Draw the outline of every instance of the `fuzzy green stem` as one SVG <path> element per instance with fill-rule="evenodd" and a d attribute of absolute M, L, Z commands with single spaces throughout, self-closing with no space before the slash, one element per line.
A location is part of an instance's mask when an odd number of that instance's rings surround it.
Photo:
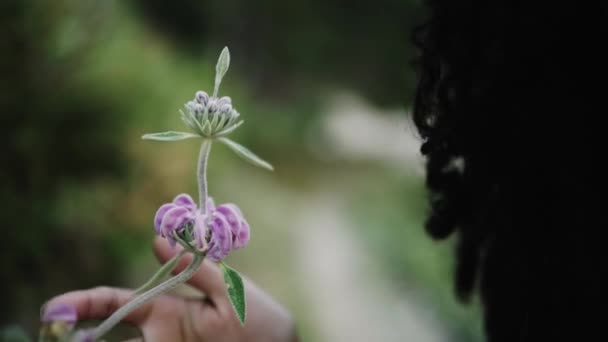
<path fill-rule="evenodd" d="M 185 249 L 183 249 L 172 258 L 159 268 L 159 270 L 143 285 L 136 290 L 134 292 L 133 296 L 137 296 L 152 288 L 153 287 L 166 276 L 170 274 L 177 264 L 178 260 L 188 251 Z"/>
<path fill-rule="evenodd" d="M 208 189 L 206 173 L 207 171 L 207 165 L 212 143 L 211 140 L 204 139 L 201 145 L 198 164 L 197 174 L 199 190 L 199 207 L 202 214 L 206 214 L 207 210 Z"/>
<path fill-rule="evenodd" d="M 108 332 L 125 317 L 132 312 L 151 299 L 167 291 L 168 291 L 190 279 L 198 269 L 204 259 L 205 256 L 201 254 L 194 254 L 193 260 L 184 271 L 151 289 L 136 297 L 116 311 L 102 323 L 93 330 L 93 338 L 96 340 L 100 338 Z"/>

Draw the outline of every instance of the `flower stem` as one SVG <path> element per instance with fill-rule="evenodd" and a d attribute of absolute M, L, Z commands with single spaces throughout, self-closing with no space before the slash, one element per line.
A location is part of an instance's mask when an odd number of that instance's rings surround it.
<path fill-rule="evenodd" d="M 211 149 L 212 140 L 204 139 L 201 145 L 198 164 L 197 174 L 199 190 L 199 207 L 202 214 L 206 214 L 207 208 L 208 189 L 206 173 L 207 173 L 207 164 L 209 156 Z"/>
<path fill-rule="evenodd" d="M 183 283 L 192 277 L 199 267 L 204 259 L 204 255 L 200 254 L 194 254 L 193 260 L 184 271 L 138 296 L 133 299 L 119 309 L 93 330 L 92 335 L 95 340 L 100 338 L 108 332 L 125 317 L 130 313 L 138 308 L 149 300 L 167 291 L 172 289 L 178 285 Z"/>
<path fill-rule="evenodd" d="M 181 251 L 159 268 L 157 272 L 143 285 L 133 292 L 133 296 L 139 295 L 150 289 L 163 278 L 171 273 L 171 272 L 175 267 L 180 258 L 188 251 L 186 249 L 182 249 Z"/>

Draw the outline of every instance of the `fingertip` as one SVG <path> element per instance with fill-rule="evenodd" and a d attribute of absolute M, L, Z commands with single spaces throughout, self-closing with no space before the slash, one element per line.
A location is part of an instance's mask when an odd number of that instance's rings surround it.
<path fill-rule="evenodd" d="M 153 245 L 153 249 L 154 253 L 161 263 L 163 263 L 171 258 L 183 248 L 179 245 L 173 247 L 169 244 L 167 240 L 163 238 L 156 236 Z"/>
<path fill-rule="evenodd" d="M 190 279 L 188 283 L 209 296 L 213 302 L 227 300 L 225 290 L 226 292 L 226 286 L 224 282 L 223 274 L 217 264 L 207 259 L 205 259 L 197 272 Z"/>
<path fill-rule="evenodd" d="M 82 291 L 73 291 L 69 292 L 55 296 L 45 302 L 41 307 L 41 314 L 49 307 L 57 304 L 61 304 L 72 305 L 78 308 L 84 297 L 82 295 Z"/>
<path fill-rule="evenodd" d="M 86 290 L 79 290 L 66 293 L 56 296 L 43 305 L 43 308 L 58 304 L 69 305 L 74 307 L 77 314 L 78 320 L 103 319 L 128 302 L 132 297 L 132 291 L 123 289 L 106 287 L 102 286 Z M 149 306 L 145 306 L 138 309 L 128 315 L 124 320 L 133 324 L 137 324 L 143 321 L 147 314 Z"/>
<path fill-rule="evenodd" d="M 46 309 L 55 305 L 67 305 L 71 306 L 75 308 L 78 319 L 86 319 L 89 315 L 91 304 L 91 299 L 87 291 L 79 290 L 77 291 L 73 291 L 58 295 L 48 300 L 41 308 L 41 317 Z"/>
<path fill-rule="evenodd" d="M 170 247 L 168 243 L 165 239 L 158 236 L 156 236 L 153 243 L 153 249 L 155 254 L 159 255 L 166 254 L 170 251 Z"/>

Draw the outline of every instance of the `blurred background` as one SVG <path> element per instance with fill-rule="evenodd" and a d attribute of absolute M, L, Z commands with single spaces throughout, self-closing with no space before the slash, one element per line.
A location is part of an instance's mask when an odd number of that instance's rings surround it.
<path fill-rule="evenodd" d="M 274 174 L 249 166 L 221 145 L 213 150 L 209 172 L 210 192 L 218 202 L 238 202 L 253 228 L 250 246 L 233 254 L 227 261 L 255 281 L 285 305 L 295 315 L 302 341 L 481 341 L 478 304 L 462 305 L 452 296 L 450 243 L 435 243 L 424 234 L 423 224 L 426 208 L 422 161 L 418 151 L 420 142 L 409 119 L 415 75 L 410 62 L 416 53 L 410 42 L 410 30 L 425 17 L 420 0 L 335 1 L 307 0 L 214 1 L 4 0 L 0 4 L 0 113 L 5 147 L 0 155 L 0 196 L 3 242 L 0 252 L 0 327 L 19 324 L 35 335 L 40 305 L 51 296 L 70 290 L 101 285 L 137 287 L 158 267 L 151 252 L 152 218 L 158 206 L 184 191 L 196 195 L 195 169 L 199 144 L 193 140 L 171 143 L 141 141 L 142 133 L 185 129 L 176 111 L 199 90 L 212 90 L 214 66 L 222 46 L 230 46 L 232 65 L 222 84 L 221 95 L 230 95 L 246 123 L 232 136 L 275 166 Z"/>

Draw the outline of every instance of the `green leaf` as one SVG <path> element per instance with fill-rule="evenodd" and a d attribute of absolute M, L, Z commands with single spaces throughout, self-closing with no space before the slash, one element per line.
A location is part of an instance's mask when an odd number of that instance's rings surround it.
<path fill-rule="evenodd" d="M 199 138 L 200 136 L 196 134 L 184 132 L 167 131 L 169 132 L 158 133 L 146 134 L 141 137 L 145 140 L 168 141 L 177 141 L 186 139 L 191 138 Z"/>
<path fill-rule="evenodd" d="M 230 55 L 228 47 L 224 47 L 218 59 L 216 67 L 216 72 L 214 92 L 213 96 L 217 96 L 218 91 L 222 80 L 224 76 L 228 70 L 230 63 Z"/>
<path fill-rule="evenodd" d="M 245 323 L 246 317 L 246 305 L 244 288 L 242 279 L 238 272 L 231 268 L 229 266 L 222 262 L 220 266 L 223 272 L 225 282 L 227 286 L 227 290 L 230 301 L 242 325 L 246 324 Z"/>
<path fill-rule="evenodd" d="M 273 166 L 260 158 L 248 149 L 245 147 L 227 138 L 223 137 L 216 139 L 223 143 L 229 147 L 235 152 L 242 158 L 254 165 L 270 170 L 274 170 Z"/>
<path fill-rule="evenodd" d="M 31 340 L 25 333 L 23 329 L 17 326 L 8 326 L 0 331 L 0 341 L 7 342 L 30 342 Z"/>

